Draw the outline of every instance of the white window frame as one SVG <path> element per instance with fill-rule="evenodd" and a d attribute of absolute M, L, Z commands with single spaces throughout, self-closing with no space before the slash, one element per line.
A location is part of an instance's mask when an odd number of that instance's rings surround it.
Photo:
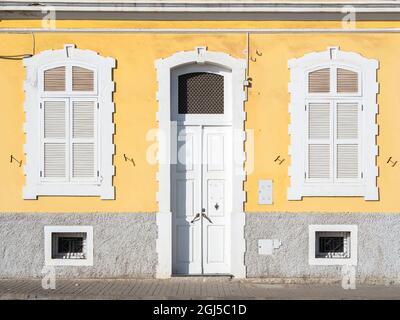
<path fill-rule="evenodd" d="M 378 91 L 378 84 L 375 79 L 378 66 L 378 60 L 368 59 L 356 53 L 342 51 L 337 47 L 329 47 L 326 51 L 309 53 L 300 58 L 288 60 L 291 76 L 289 87 L 291 98 L 289 109 L 291 120 L 289 127 L 289 133 L 291 137 L 291 142 L 288 153 L 291 157 L 291 164 L 289 168 L 289 173 L 291 184 L 288 190 L 288 200 L 301 200 L 305 196 L 360 196 L 367 200 L 379 200 L 379 193 L 376 181 L 378 170 L 376 163 L 377 150 L 376 139 L 378 128 L 375 120 L 378 109 L 376 98 Z M 361 178 L 347 181 L 314 182 L 306 180 L 307 162 L 304 146 L 307 138 L 307 118 L 306 105 L 310 101 L 327 99 L 343 102 L 348 101 L 358 101 L 362 106 L 360 129 L 359 164 Z M 334 93 L 318 93 L 308 94 L 308 72 L 327 67 L 336 68 L 343 68 L 358 72 L 359 92 L 350 94 Z M 335 77 L 331 73 L 331 88 L 336 88 Z"/>
<path fill-rule="evenodd" d="M 110 57 L 102 57 L 93 51 L 77 49 L 74 44 L 68 44 L 59 50 L 47 50 L 24 60 L 27 75 L 24 87 L 26 96 L 25 105 L 26 121 L 24 127 L 26 135 L 26 143 L 24 149 L 26 156 L 26 163 L 24 167 L 26 178 L 26 183 L 23 190 L 23 199 L 35 199 L 39 196 L 99 196 L 103 199 L 115 199 L 115 190 L 112 183 L 112 179 L 115 173 L 112 159 L 115 152 L 115 147 L 113 143 L 113 135 L 115 130 L 112 115 L 114 111 L 114 104 L 112 100 L 112 94 L 114 90 L 114 83 L 112 79 L 112 70 L 115 66 L 115 60 Z M 41 146 L 41 117 L 40 104 L 43 100 L 62 98 L 72 102 L 76 96 L 83 100 L 96 99 L 98 107 L 96 114 L 97 120 L 97 139 L 96 143 L 97 155 L 95 161 L 99 177 L 95 179 L 85 179 L 65 181 L 47 181 L 40 178 L 41 164 Z M 73 66 L 79 66 L 94 71 L 94 88 L 93 92 L 72 91 L 72 85 L 67 73 Z M 43 72 L 48 69 L 54 68 L 60 66 L 66 66 L 66 92 L 43 92 Z"/>
<path fill-rule="evenodd" d="M 356 266 L 358 260 L 357 256 L 358 238 L 358 225 L 309 225 L 309 265 L 351 265 Z M 316 232 L 350 232 L 350 258 L 316 258 Z"/>
<path fill-rule="evenodd" d="M 45 266 L 93 266 L 93 226 L 44 226 L 44 240 Z M 52 257 L 53 245 L 52 241 L 54 233 L 86 233 L 86 257 L 83 259 L 53 259 Z"/>

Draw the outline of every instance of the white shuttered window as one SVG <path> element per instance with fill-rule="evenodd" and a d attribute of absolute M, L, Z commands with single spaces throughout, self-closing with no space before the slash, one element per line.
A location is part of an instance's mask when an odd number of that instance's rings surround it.
<path fill-rule="evenodd" d="M 379 200 L 377 181 L 378 169 L 376 163 L 377 150 L 376 139 L 378 128 L 376 122 L 378 85 L 377 80 L 378 60 L 364 57 L 359 53 L 342 51 L 337 47 L 328 47 L 326 51 L 308 53 L 301 57 L 289 60 L 291 79 L 289 85 L 291 100 L 289 108 L 291 122 L 289 128 L 290 140 L 289 153 L 291 161 L 288 171 L 290 182 L 288 193 L 288 200 L 300 200 L 304 197 L 334 197 L 339 196 L 362 197 L 366 200 Z"/>
<path fill-rule="evenodd" d="M 26 181 L 23 191 L 23 199 L 36 199 L 40 196 L 97 196 L 103 199 L 115 199 L 115 191 L 112 180 L 116 170 L 112 162 L 115 149 L 113 142 L 114 127 L 113 118 L 114 107 L 113 98 L 114 85 L 112 73 L 116 61 L 110 57 L 104 57 L 91 50 L 80 50 L 72 44 L 65 44 L 63 49 L 50 49 L 23 60 L 26 71 L 26 80 L 24 84 L 26 98 L 25 103 L 26 120 L 24 127 L 26 142 L 24 148 L 26 155 L 26 162 L 24 166 Z"/>
<path fill-rule="evenodd" d="M 357 183 L 362 177 L 362 167 L 360 161 L 361 143 L 361 135 L 360 116 L 362 111 L 360 99 L 357 95 L 360 91 L 358 72 L 341 67 L 331 66 L 313 70 L 308 73 L 308 83 L 306 108 L 307 136 L 305 150 L 306 167 L 305 172 L 306 181 L 311 182 L 339 183 L 349 181 Z"/>
<path fill-rule="evenodd" d="M 40 103 L 42 112 L 41 118 L 42 122 L 41 156 L 42 164 L 40 175 L 43 181 L 83 182 L 87 181 L 91 182 L 96 181 L 98 176 L 97 161 L 98 154 L 97 147 L 97 103 L 96 99 L 86 99 L 67 98 L 65 99 L 45 99 Z"/>
<path fill-rule="evenodd" d="M 362 169 L 360 156 L 362 143 L 361 138 L 361 132 L 360 119 L 362 111 L 361 104 L 357 101 L 350 101 L 342 102 L 337 99 L 332 99 L 323 101 L 309 101 L 306 106 L 308 131 L 306 143 L 306 164 L 305 175 L 308 182 L 322 182 L 335 183 L 350 181 L 356 182 L 362 178 Z"/>
<path fill-rule="evenodd" d="M 97 89 L 95 71 L 89 68 L 71 64 L 61 66 L 51 67 L 44 70 L 41 85 L 44 98 L 40 100 L 41 118 L 41 162 L 40 177 L 43 182 L 53 182 L 57 181 L 67 183 L 92 183 L 97 181 L 100 172 L 97 167 L 99 150 L 98 151 L 97 120 Z"/>

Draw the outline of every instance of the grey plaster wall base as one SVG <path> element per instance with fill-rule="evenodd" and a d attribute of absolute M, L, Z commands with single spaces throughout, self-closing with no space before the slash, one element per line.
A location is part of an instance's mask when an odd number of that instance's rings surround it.
<path fill-rule="evenodd" d="M 268 213 L 250 213 L 246 214 L 245 234 L 247 247 L 245 257 L 248 277 L 288 278 L 309 279 L 341 279 L 341 266 L 310 266 L 308 262 L 308 225 L 313 224 L 358 224 L 358 252 L 357 277 L 360 282 L 400 282 L 400 213 Z M 275 249 L 273 255 L 258 255 L 258 239 L 278 239 L 282 241 L 282 245 L 279 249 Z"/>
<path fill-rule="evenodd" d="M 246 246 L 245 262 L 249 278 L 267 278 L 274 282 L 327 282 L 341 279 L 341 266 L 310 266 L 308 262 L 308 225 L 313 224 L 358 224 L 358 255 L 357 276 L 359 282 L 400 283 L 400 213 L 247 213 L 245 230 Z M 157 233 L 156 217 L 154 213 L 0 213 L 0 278 L 39 278 L 44 264 L 44 225 L 91 225 L 94 229 L 94 265 L 77 267 L 56 267 L 57 278 L 145 278 L 154 277 L 157 263 L 156 245 Z M 283 245 L 271 255 L 259 255 L 258 250 L 258 239 L 279 239 Z"/>
<path fill-rule="evenodd" d="M 0 278 L 24 278 L 41 277 L 41 271 L 44 265 L 44 225 L 92 225 L 94 232 L 94 265 L 77 267 L 71 266 L 55 266 L 57 276 L 63 278 L 97 278 L 154 277 L 157 262 L 156 247 L 155 249 L 157 234 L 156 217 L 155 213 L 18 213 L 0 213 Z"/>

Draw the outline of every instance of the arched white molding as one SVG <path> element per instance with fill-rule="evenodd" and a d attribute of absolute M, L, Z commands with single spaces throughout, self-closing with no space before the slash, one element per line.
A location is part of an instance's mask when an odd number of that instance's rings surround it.
<path fill-rule="evenodd" d="M 291 164 L 289 168 L 289 173 L 291 184 L 288 190 L 288 200 L 301 200 L 303 196 L 362 196 L 366 200 L 379 200 L 379 194 L 376 179 L 378 172 L 376 161 L 378 150 L 376 143 L 376 136 L 378 132 L 378 126 L 375 121 L 378 110 L 377 100 L 378 86 L 376 75 L 379 64 L 377 60 L 366 58 L 357 53 L 340 51 L 339 47 L 328 47 L 327 51 L 309 53 L 302 57 L 289 60 L 289 66 L 291 74 L 291 79 L 289 85 L 289 91 L 291 98 L 289 109 L 291 120 L 289 127 L 289 134 L 292 140 L 288 151 L 291 158 Z M 305 168 L 306 164 L 305 153 L 305 136 L 307 132 L 305 107 L 307 95 L 307 75 L 309 71 L 325 67 L 343 67 L 358 72 L 361 89 L 353 95 L 361 101 L 362 109 L 361 117 L 362 137 L 362 149 L 359 161 L 362 168 L 360 183 L 325 184 L 307 183 L 305 179 Z M 330 93 L 324 95 L 330 98 Z"/>
<path fill-rule="evenodd" d="M 99 196 L 103 199 L 114 199 L 115 191 L 112 182 L 112 178 L 115 173 L 112 158 L 116 148 L 113 143 L 114 125 L 112 118 L 114 107 L 112 96 L 114 89 L 114 83 L 112 79 L 112 70 L 115 66 L 115 60 L 110 57 L 102 57 L 93 51 L 77 49 L 74 44 L 66 44 L 63 49 L 55 50 L 47 50 L 23 60 L 27 75 L 24 85 L 25 95 L 25 103 L 24 108 L 26 115 L 24 130 L 26 134 L 26 142 L 24 149 L 26 156 L 26 163 L 24 170 L 26 177 L 26 182 L 23 192 L 23 199 L 36 199 L 39 195 L 70 196 Z M 93 93 L 83 93 L 79 95 L 89 98 L 96 97 L 98 105 L 98 123 L 100 132 L 98 139 L 98 180 L 94 183 L 57 183 L 47 184 L 42 182 L 40 178 L 40 162 L 39 143 L 40 121 L 39 104 L 43 93 L 41 81 L 43 77 L 42 72 L 47 69 L 58 66 L 64 66 L 69 67 L 74 65 L 86 67 L 94 71 L 96 81 Z M 65 97 L 75 97 L 71 92 L 65 92 Z"/>
<path fill-rule="evenodd" d="M 244 89 L 246 77 L 246 60 L 234 58 L 225 53 L 208 51 L 206 47 L 197 47 L 192 51 L 178 52 L 167 58 L 158 60 L 154 63 L 157 70 L 158 87 L 157 98 L 159 105 L 159 109 L 157 113 L 157 120 L 159 124 L 158 138 L 159 148 L 158 158 L 159 164 L 159 170 L 157 174 L 158 186 L 157 200 L 159 209 L 157 213 L 158 238 L 156 245 L 158 260 L 156 274 L 157 278 L 169 278 L 172 273 L 172 228 L 170 168 L 173 156 L 171 152 L 176 136 L 176 124 L 171 121 L 171 69 L 191 64 L 206 64 L 220 66 L 231 71 L 232 91 L 232 124 L 234 135 L 233 139 L 234 157 L 233 192 L 232 196 L 231 231 L 231 272 L 235 277 L 242 278 L 246 276 L 246 271 L 244 262 L 245 244 L 244 234 L 245 216 L 244 210 L 245 192 L 242 187 L 245 177 L 244 163 L 245 159 L 244 143 L 245 139 L 244 123 L 245 119 L 244 104 L 246 97 Z"/>

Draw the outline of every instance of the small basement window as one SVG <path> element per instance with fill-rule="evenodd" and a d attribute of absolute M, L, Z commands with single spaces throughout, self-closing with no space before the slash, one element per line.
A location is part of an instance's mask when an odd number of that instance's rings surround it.
<path fill-rule="evenodd" d="M 350 258 L 350 232 L 316 232 L 316 250 L 315 254 L 316 258 Z"/>
<path fill-rule="evenodd" d="M 90 226 L 45 226 L 45 265 L 52 265 L 90 266 L 93 265 L 93 228 Z"/>
<path fill-rule="evenodd" d="M 309 225 L 309 265 L 357 265 L 357 232 L 358 230 L 356 225 Z"/>
<path fill-rule="evenodd" d="M 52 253 L 52 259 L 85 259 L 87 255 L 86 252 L 86 243 L 87 233 L 52 233 L 52 246 L 53 244 Z"/>

